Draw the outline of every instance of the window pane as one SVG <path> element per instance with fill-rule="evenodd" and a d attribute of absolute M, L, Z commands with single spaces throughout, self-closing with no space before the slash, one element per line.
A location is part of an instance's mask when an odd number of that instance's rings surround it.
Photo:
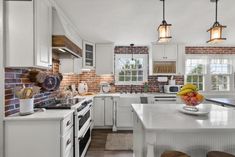
<path fill-rule="evenodd" d="M 125 81 L 131 81 L 131 77 L 130 76 L 126 76 L 125 79 Z"/>
<path fill-rule="evenodd" d="M 205 70 L 206 60 L 204 59 L 187 59 L 186 62 L 186 74 L 205 74 Z"/>
<path fill-rule="evenodd" d="M 124 76 L 119 76 L 119 81 L 124 81 Z"/>
<path fill-rule="evenodd" d="M 211 78 L 211 89 L 215 91 L 228 91 L 229 89 L 229 76 L 219 75 L 212 75 Z"/>
<path fill-rule="evenodd" d="M 211 74 L 231 74 L 230 67 L 232 66 L 229 64 L 229 60 L 227 59 L 211 59 L 210 62 L 210 70 Z"/>

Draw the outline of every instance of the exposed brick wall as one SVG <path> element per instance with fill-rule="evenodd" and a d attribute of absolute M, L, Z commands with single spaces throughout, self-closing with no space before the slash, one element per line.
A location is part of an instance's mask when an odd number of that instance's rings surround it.
<path fill-rule="evenodd" d="M 67 87 L 68 86 L 73 84 L 77 85 L 79 81 L 79 75 L 77 74 L 63 74 L 63 79 L 60 86 L 60 89 L 63 90 L 63 88 Z"/>
<path fill-rule="evenodd" d="M 117 54 L 133 54 L 131 53 L 138 54 L 148 54 L 148 47 L 146 46 L 136 46 L 132 47 L 128 46 L 116 46 L 114 51 L 116 55 Z"/>
<path fill-rule="evenodd" d="M 23 86 L 23 84 L 28 87 L 30 87 L 34 85 L 34 83 L 30 81 L 28 77 L 28 73 L 30 69 L 21 69 L 5 68 L 5 116 L 8 116 L 15 113 L 19 112 L 19 99 L 15 96 L 14 92 L 14 88 L 17 86 Z M 56 91 L 52 92 L 42 92 L 34 97 L 35 98 L 34 102 L 35 104 L 52 98 L 56 96 L 59 93 Z"/>
<path fill-rule="evenodd" d="M 8 116 L 19 112 L 19 99 L 15 96 L 14 92 L 14 88 L 17 86 L 22 86 L 24 85 L 30 87 L 34 85 L 34 83 L 32 82 L 30 82 L 30 80 L 28 77 L 28 72 L 32 69 L 28 68 L 5 68 L 5 116 Z M 42 92 L 35 96 L 33 97 L 35 98 L 34 101 L 35 104 L 42 102 L 55 97 L 58 93 L 58 91 L 54 91 L 52 92 Z M 51 70 L 48 71 L 48 73 L 58 73 L 59 71 L 59 64 L 60 66 L 58 54 L 53 54 L 53 62 Z"/>
<path fill-rule="evenodd" d="M 79 84 L 81 81 L 85 81 L 88 85 L 88 91 L 91 92 L 99 92 L 100 90 L 100 82 L 104 82 L 103 81 L 110 83 L 113 83 L 114 81 L 114 76 L 112 75 L 97 75 L 95 71 L 96 70 L 93 70 L 89 71 L 85 71 L 81 73 L 83 74 L 79 74 L 78 81 Z"/>
<path fill-rule="evenodd" d="M 185 53 L 188 54 L 235 54 L 235 47 L 186 47 L 185 49 Z"/>

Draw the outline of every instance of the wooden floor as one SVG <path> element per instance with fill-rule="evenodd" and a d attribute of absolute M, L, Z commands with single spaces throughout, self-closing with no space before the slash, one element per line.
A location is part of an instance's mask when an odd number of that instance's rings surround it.
<path fill-rule="evenodd" d="M 101 129 L 103 130 L 93 130 L 92 132 L 91 143 L 86 155 L 86 157 L 133 157 L 133 152 L 131 151 L 109 151 L 105 150 L 105 146 L 108 133 L 113 133 L 112 130 L 105 130 Z M 120 131 L 117 133 L 129 133 L 132 131 Z"/>

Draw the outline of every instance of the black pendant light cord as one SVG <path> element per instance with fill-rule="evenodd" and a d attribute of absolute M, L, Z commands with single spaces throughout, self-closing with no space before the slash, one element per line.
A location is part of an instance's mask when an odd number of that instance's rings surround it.
<path fill-rule="evenodd" d="M 163 0 L 163 21 L 165 21 L 165 0 Z"/>
<path fill-rule="evenodd" d="M 215 18 L 215 22 L 218 23 L 218 18 L 217 20 L 218 12 L 218 0 L 216 0 L 216 7 L 215 16 L 216 14 Z"/>

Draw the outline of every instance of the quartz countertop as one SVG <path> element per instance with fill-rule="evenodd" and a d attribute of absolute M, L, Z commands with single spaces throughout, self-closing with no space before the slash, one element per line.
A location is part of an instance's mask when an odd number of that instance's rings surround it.
<path fill-rule="evenodd" d="M 183 131 L 181 130 L 190 131 L 197 131 L 202 130 L 207 131 L 212 129 L 216 130 L 225 129 L 229 130 L 230 129 L 235 129 L 235 110 L 234 110 L 216 105 L 212 104 L 200 104 L 201 107 L 207 105 L 212 109 L 208 115 L 201 116 L 197 116 L 189 115 L 179 112 L 179 107 L 182 107 L 182 104 L 171 104 L 132 104 L 132 108 L 137 115 L 146 130 L 177 131 Z"/>
<path fill-rule="evenodd" d="M 226 105 L 229 106 L 235 107 L 235 98 L 206 98 L 207 101 L 216 102 L 214 103 L 219 103 L 226 106 Z"/>
<path fill-rule="evenodd" d="M 44 111 L 38 111 L 30 115 L 22 116 L 18 115 L 20 114 L 15 114 L 11 116 L 5 118 L 4 120 L 6 121 L 10 121 L 25 120 L 61 120 L 68 116 L 68 115 L 73 114 L 74 111 L 72 110 L 46 110 Z"/>

